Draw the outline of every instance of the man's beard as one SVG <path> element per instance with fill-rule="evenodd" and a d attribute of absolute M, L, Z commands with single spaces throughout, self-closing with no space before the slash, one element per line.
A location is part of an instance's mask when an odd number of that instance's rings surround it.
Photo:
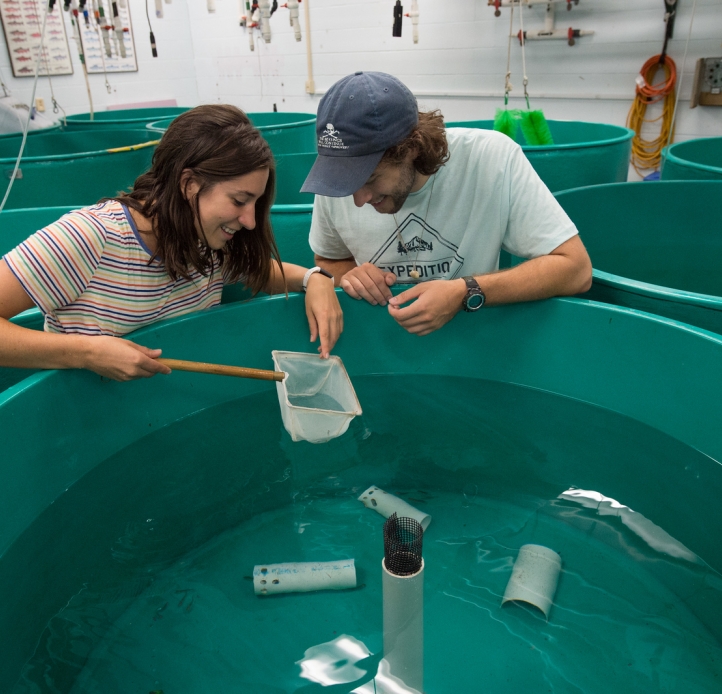
<path fill-rule="evenodd" d="M 398 184 L 394 191 L 388 195 L 393 202 L 393 207 L 389 214 L 395 214 L 399 212 L 411 192 L 415 182 L 416 176 L 416 171 L 412 163 L 402 167 Z"/>

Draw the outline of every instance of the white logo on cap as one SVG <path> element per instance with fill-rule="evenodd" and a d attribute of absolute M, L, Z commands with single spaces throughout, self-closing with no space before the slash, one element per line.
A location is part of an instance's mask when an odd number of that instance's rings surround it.
<path fill-rule="evenodd" d="M 321 147 L 337 149 L 348 149 L 348 146 L 344 145 L 343 141 L 339 135 L 339 131 L 334 128 L 333 124 L 327 123 L 325 131 L 321 135 L 318 140 L 318 147 Z"/>

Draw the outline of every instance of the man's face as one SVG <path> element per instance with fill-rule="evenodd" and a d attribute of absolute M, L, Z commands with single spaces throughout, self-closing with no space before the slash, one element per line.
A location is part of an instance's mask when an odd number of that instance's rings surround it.
<path fill-rule="evenodd" d="M 355 192 L 353 196 L 356 206 L 361 207 L 365 204 L 370 204 L 378 213 L 395 214 L 400 210 L 415 185 L 417 173 L 413 165 L 414 153 L 412 152 L 399 164 L 392 164 L 380 162 L 364 186 Z"/>

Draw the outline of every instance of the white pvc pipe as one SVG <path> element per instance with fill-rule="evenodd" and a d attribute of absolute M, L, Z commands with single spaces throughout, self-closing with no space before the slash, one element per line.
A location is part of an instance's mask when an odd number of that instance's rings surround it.
<path fill-rule="evenodd" d="M 298 0 L 288 0 L 287 5 L 289 12 L 290 24 L 294 31 L 295 41 L 301 41 L 301 31 L 299 19 Z"/>
<path fill-rule="evenodd" d="M 417 509 L 403 500 L 375 486 L 371 486 L 358 497 L 358 498 L 366 507 L 376 511 L 386 518 L 390 517 L 395 512 L 399 518 L 406 517 L 411 518 L 417 521 L 425 532 L 431 521 L 431 516 Z"/>
<path fill-rule="evenodd" d="M 156 16 L 158 19 L 162 19 L 164 15 L 163 10 L 163 0 L 155 0 L 155 12 Z"/>
<path fill-rule="evenodd" d="M 423 692 L 423 587 L 424 567 L 423 558 L 419 571 L 411 576 L 398 576 L 388 571 L 382 558 L 383 627 L 384 660 L 388 663 L 389 675 L 402 681 L 406 687 Z"/>
<path fill-rule="evenodd" d="M 413 31 L 413 43 L 417 44 L 419 36 L 418 31 L 419 16 L 418 5 L 417 0 L 412 0 L 410 12 L 408 14 L 412 21 Z"/>
<path fill-rule="evenodd" d="M 208 13 L 215 13 L 216 11 L 216 4 L 215 0 L 207 0 L 207 9 Z"/>
<path fill-rule="evenodd" d="M 568 29 L 555 29 L 551 31 L 543 30 L 527 30 L 525 33 L 525 40 L 568 40 Z M 575 40 L 579 36 L 589 36 L 595 33 L 593 30 L 580 30 L 578 36 L 574 36 Z M 517 37 L 515 34 L 513 38 Z"/>
<path fill-rule="evenodd" d="M 307 94 L 316 94 L 315 82 L 313 75 L 313 63 L 312 58 L 311 35 L 310 12 L 309 4 L 311 0 L 304 0 L 303 4 L 304 8 L 304 13 L 306 37 L 306 44 L 307 66 L 308 78 L 305 86 Z"/>
<path fill-rule="evenodd" d="M 357 583 L 354 559 L 340 561 L 322 562 L 304 562 L 258 565 L 254 567 L 253 575 L 254 591 L 256 595 L 269 595 L 292 592 L 306 592 L 318 590 L 334 590 L 355 588 Z"/>
<path fill-rule="evenodd" d="M 259 0 L 258 5 L 260 12 L 260 26 L 262 37 L 266 43 L 271 43 L 270 10 L 270 0 Z"/>
<path fill-rule="evenodd" d="M 510 601 L 519 601 L 529 603 L 542 611 L 547 619 L 558 583 L 558 579 L 561 568 L 561 557 L 551 549 L 538 545 L 528 544 L 521 547 L 513 567 L 511 575 L 502 600 L 502 606 Z"/>

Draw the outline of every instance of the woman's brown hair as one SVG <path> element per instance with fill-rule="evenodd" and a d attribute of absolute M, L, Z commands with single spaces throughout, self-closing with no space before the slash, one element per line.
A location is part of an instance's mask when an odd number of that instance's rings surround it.
<path fill-rule="evenodd" d="M 425 112 L 419 112 L 419 119 L 417 124 L 408 136 L 398 144 L 386 150 L 382 159 L 382 163 L 398 164 L 406 158 L 409 152 L 415 149 L 418 153 L 413 162 L 414 167 L 420 174 L 428 176 L 435 174 L 446 162 L 449 156 L 445 125 L 442 114 L 439 110 Z"/>
<path fill-rule="evenodd" d="M 270 212 L 275 193 L 275 164 L 270 148 L 242 110 L 230 105 L 203 105 L 186 112 L 173 121 L 156 148 L 149 171 L 136 179 L 132 192 L 115 198 L 152 220 L 152 228 L 157 240 L 157 255 L 172 279 L 189 278 L 191 267 L 208 276 L 218 261 L 224 266 L 224 276 L 232 282 L 242 278 L 245 284 L 255 292 L 261 290 L 269 280 L 273 258 L 280 260 L 270 221 Z M 199 242 L 196 221 L 200 229 L 199 198 L 206 190 L 223 181 L 250 173 L 263 168 L 269 168 L 269 177 L 264 193 L 256 202 L 256 227 L 234 235 L 222 250 L 213 250 Z M 199 186 L 198 194 L 187 200 L 181 178 L 187 169 Z"/>

